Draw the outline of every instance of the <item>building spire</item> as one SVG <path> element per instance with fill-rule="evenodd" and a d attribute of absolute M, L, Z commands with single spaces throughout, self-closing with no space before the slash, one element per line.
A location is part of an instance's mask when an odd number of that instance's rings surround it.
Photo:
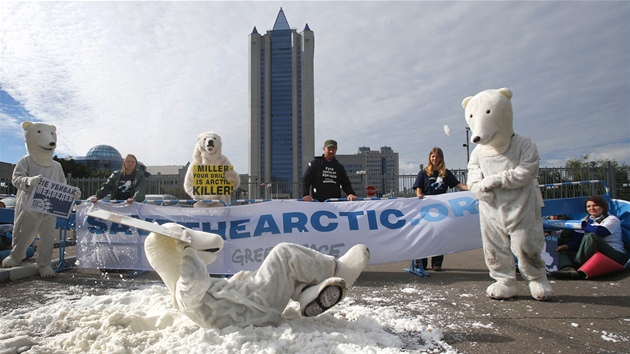
<path fill-rule="evenodd" d="M 274 25 L 273 30 L 290 30 L 290 28 L 287 20 L 283 11 L 282 7 L 281 7 L 277 17 Z"/>

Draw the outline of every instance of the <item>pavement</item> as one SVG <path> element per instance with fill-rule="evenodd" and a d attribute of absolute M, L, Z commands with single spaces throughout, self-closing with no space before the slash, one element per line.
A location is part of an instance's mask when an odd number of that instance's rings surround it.
<path fill-rule="evenodd" d="M 373 307 L 381 304 L 390 306 L 394 305 L 417 316 L 419 322 L 442 330 L 445 342 L 460 353 L 630 353 L 630 271 L 619 272 L 593 279 L 576 281 L 551 279 L 555 294 L 552 300 L 544 302 L 534 300 L 529 294 L 526 282 L 519 278 L 520 293 L 514 299 L 500 301 L 488 299 L 484 291 L 492 282 L 484 262 L 482 249 L 446 255 L 442 272 L 429 271 L 430 277 L 419 277 L 402 270 L 410 265 L 410 261 L 369 266 L 350 290 L 352 297 L 357 303 Z M 82 286 L 86 293 L 99 294 L 110 288 L 137 288 L 149 283 L 161 282 L 155 272 L 135 273 L 122 273 L 116 276 L 105 276 L 99 270 L 70 268 L 49 279 L 39 278 L 34 263 L 19 267 L 0 270 L 0 307 L 13 306 L 22 303 L 25 289 L 32 291 L 49 291 L 72 285 Z M 65 257 L 68 264 L 74 261 L 73 247 L 67 247 Z M 410 333 L 409 340 L 417 340 L 421 336 Z M 408 343 L 410 353 L 417 344 Z"/>

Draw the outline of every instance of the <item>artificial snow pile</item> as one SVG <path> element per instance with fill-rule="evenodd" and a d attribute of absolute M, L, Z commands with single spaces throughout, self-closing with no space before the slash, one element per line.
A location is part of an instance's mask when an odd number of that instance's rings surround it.
<path fill-rule="evenodd" d="M 85 294 L 80 287 L 69 287 L 66 295 L 51 294 L 44 305 L 29 304 L 16 309 L 2 311 L 0 319 L 0 353 L 214 353 L 391 353 L 414 352 L 449 353 L 455 352 L 443 339 L 442 331 L 424 323 L 426 319 L 410 315 L 409 310 L 383 305 L 368 307 L 356 304 L 350 296 L 337 306 L 317 318 L 304 318 L 299 315 L 299 304 L 293 303 L 284 311 L 285 320 L 277 326 L 255 327 L 229 327 L 221 330 L 200 328 L 170 305 L 170 295 L 163 285 L 153 285 L 135 290 L 112 289 L 103 295 Z"/>

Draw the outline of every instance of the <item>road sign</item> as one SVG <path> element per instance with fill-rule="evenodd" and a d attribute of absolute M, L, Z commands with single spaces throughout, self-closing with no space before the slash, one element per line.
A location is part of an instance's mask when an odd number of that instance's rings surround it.
<path fill-rule="evenodd" d="M 377 191 L 376 187 L 372 186 L 368 186 L 366 189 L 366 192 L 367 196 L 372 197 L 376 195 Z"/>

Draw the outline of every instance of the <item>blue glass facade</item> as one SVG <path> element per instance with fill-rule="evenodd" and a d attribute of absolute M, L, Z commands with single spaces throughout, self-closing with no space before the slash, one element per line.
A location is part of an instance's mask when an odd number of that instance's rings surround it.
<path fill-rule="evenodd" d="M 313 84 L 313 61 L 314 37 L 307 25 L 301 34 L 290 27 L 281 8 L 273 28 L 261 37 L 254 26 L 250 39 L 250 174 L 255 181 L 274 185 L 274 192 L 290 198 L 298 196 L 301 177 L 305 164 L 314 157 L 313 146 L 314 131 Z M 251 195 L 256 195 L 257 191 L 250 191 Z"/>
<path fill-rule="evenodd" d="M 292 182 L 293 158 L 293 141 L 293 101 L 292 94 L 293 90 L 292 81 L 292 31 L 288 29 L 274 30 L 271 33 L 271 138 L 271 181 Z"/>

